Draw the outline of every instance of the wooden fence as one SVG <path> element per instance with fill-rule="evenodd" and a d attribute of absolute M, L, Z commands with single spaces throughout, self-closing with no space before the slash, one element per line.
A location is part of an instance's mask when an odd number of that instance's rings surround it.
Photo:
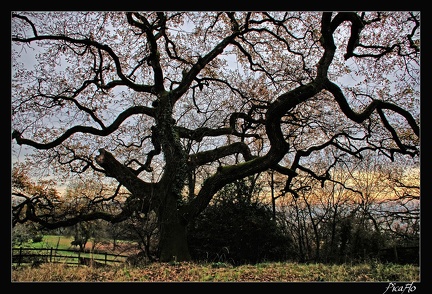
<path fill-rule="evenodd" d="M 17 248 L 12 248 L 12 264 L 20 266 L 25 264 L 35 266 L 39 265 L 42 263 L 59 263 L 73 265 L 102 266 L 111 265 L 115 263 L 121 263 L 126 261 L 127 255 L 112 254 L 102 251 L 81 251 L 69 249 L 45 248 L 24 248 L 21 247 Z"/>

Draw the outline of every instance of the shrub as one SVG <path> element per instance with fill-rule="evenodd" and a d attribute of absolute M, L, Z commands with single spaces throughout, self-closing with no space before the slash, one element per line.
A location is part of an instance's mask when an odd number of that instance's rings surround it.
<path fill-rule="evenodd" d="M 257 263 L 267 261 L 279 261 L 288 259 L 292 242 L 290 238 L 282 234 L 275 221 L 272 220 L 272 212 L 264 206 L 259 204 L 244 202 L 230 202 L 226 201 L 218 205 L 214 205 L 207 208 L 200 217 L 193 222 L 189 228 L 188 241 L 192 257 L 195 260 L 214 262 L 229 262 L 234 264 Z"/>

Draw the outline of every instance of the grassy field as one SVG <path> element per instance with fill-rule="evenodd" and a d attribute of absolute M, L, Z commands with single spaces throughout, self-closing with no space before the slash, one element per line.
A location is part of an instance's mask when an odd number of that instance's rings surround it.
<path fill-rule="evenodd" d="M 41 242 L 30 242 L 22 245 L 22 247 L 33 248 L 47 248 L 68 249 L 72 249 L 74 248 L 71 244 L 73 237 L 62 236 L 52 235 L 44 235 Z M 135 245 L 130 242 L 119 240 L 117 242 L 117 246 L 115 250 L 114 250 L 111 242 L 109 241 L 102 243 L 100 242 L 96 243 L 94 249 L 103 251 L 119 253 L 123 250 L 133 247 Z M 86 249 L 89 250 L 93 247 L 93 239 L 90 239 L 86 244 Z"/>
<path fill-rule="evenodd" d="M 199 264 L 195 263 L 155 263 L 140 267 L 132 267 L 125 265 L 109 266 L 101 268 L 82 266 L 77 268 L 59 264 L 52 264 L 46 263 L 36 268 L 28 267 L 20 267 L 12 270 L 12 281 L 21 282 L 37 281 L 42 282 L 135 282 L 182 282 L 186 281 L 193 282 L 313 282 L 317 281 L 324 282 L 392 282 L 396 281 L 419 282 L 419 267 L 411 265 L 401 265 L 373 263 L 369 264 L 347 265 L 304 264 L 294 263 L 264 263 L 253 265 L 244 265 L 235 267 L 222 263 Z"/>
<path fill-rule="evenodd" d="M 217 263 L 154 263 L 139 267 L 135 267 L 122 263 L 103 267 L 81 266 L 69 266 L 64 264 L 48 263 L 42 264 L 37 267 L 23 266 L 12 268 L 11 278 L 12 282 L 185 282 L 314 282 L 393 282 L 397 281 L 420 282 L 420 268 L 415 265 L 408 265 L 386 264 L 374 262 L 359 264 L 330 265 L 315 263 L 311 264 L 291 263 L 282 262 L 278 263 L 263 263 L 252 265 L 232 266 L 228 264 L 219 262 Z M 49 248 L 70 249 L 71 238 L 52 236 L 45 236 L 41 242 L 30 244 L 35 248 Z"/>
<path fill-rule="evenodd" d="M 20 247 L 29 248 L 48 248 L 67 249 L 72 249 L 71 242 L 74 239 L 71 237 L 64 236 L 48 235 L 44 235 L 41 242 L 34 242 L 30 241 L 26 243 L 21 244 Z"/>

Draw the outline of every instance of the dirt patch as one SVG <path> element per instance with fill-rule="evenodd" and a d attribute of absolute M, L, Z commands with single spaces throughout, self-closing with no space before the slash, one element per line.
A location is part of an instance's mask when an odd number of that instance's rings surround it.
<path fill-rule="evenodd" d="M 115 248 L 112 243 L 99 243 L 94 245 L 93 243 L 89 242 L 86 245 L 85 249 L 90 251 L 93 250 L 103 251 L 112 254 L 129 255 L 136 254 L 140 251 L 136 244 L 126 243 L 122 243 L 116 244 Z"/>

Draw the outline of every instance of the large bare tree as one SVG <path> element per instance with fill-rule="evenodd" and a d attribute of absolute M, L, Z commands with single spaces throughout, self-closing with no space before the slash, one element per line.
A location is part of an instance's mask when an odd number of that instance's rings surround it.
<path fill-rule="evenodd" d="M 69 177 L 98 178 L 102 183 L 118 185 L 111 194 L 100 197 L 79 210 L 55 210 L 62 197 L 55 201 L 41 200 L 41 195 L 29 195 L 13 208 L 22 212 L 13 214 L 15 223 L 29 220 L 50 228 L 70 226 L 82 221 L 101 219 L 114 223 L 123 221 L 136 213 L 147 215 L 155 213 L 159 226 L 159 257 L 161 261 L 190 259 L 187 243 L 187 224 L 207 207 L 215 194 L 228 183 L 268 170 L 284 175 L 287 181 L 280 193 L 296 195 L 298 188 L 295 179 L 298 174 L 307 174 L 324 185 L 334 164 L 351 156 L 361 158 L 363 150 L 373 151 L 395 161 L 402 157 L 419 157 L 420 12 L 284 12 L 57 12 L 15 12 L 11 13 L 13 74 L 12 81 L 12 137 L 14 150 L 27 145 L 30 149 L 28 165 L 39 171 L 38 177 L 51 177 L 63 181 Z M 104 211 L 101 203 L 113 201 L 118 195 L 125 198 L 119 211 Z M 331 159 L 326 167 L 313 164 L 324 157 Z"/>

